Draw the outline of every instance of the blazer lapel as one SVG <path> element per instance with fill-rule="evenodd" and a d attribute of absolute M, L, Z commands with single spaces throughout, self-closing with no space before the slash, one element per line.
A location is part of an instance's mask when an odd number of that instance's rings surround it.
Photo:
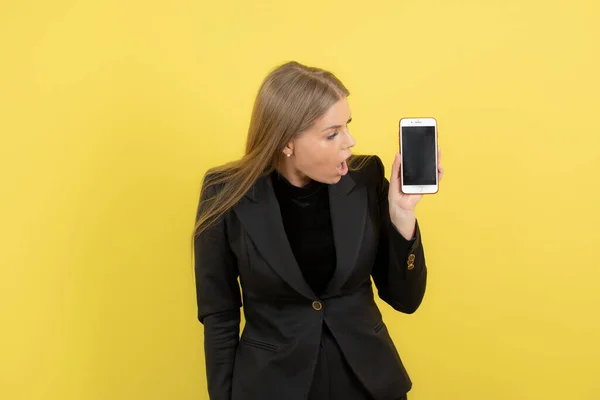
<path fill-rule="evenodd" d="M 284 227 L 278 202 L 273 189 L 270 175 L 259 178 L 254 186 L 238 204 L 234 207 L 234 211 L 240 220 L 244 228 L 256 246 L 260 254 L 280 277 L 299 293 L 310 299 L 316 299 L 315 295 L 303 276 L 291 249 Z"/>
<path fill-rule="evenodd" d="M 350 175 L 346 175 L 336 184 L 329 187 L 330 208 L 337 262 L 335 272 L 327 288 L 326 293 L 336 295 L 346 281 L 355 264 L 362 240 L 367 212 L 367 195 L 365 186 L 357 187 Z"/>

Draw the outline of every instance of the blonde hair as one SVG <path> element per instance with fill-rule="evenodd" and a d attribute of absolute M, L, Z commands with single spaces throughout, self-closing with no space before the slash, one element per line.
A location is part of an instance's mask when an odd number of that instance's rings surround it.
<path fill-rule="evenodd" d="M 248 132 L 244 157 L 240 159 L 207 171 L 202 188 L 201 203 L 197 215 L 193 238 L 209 227 L 236 204 L 261 176 L 271 173 L 281 159 L 284 147 L 298 134 L 306 130 L 333 105 L 342 98 L 349 96 L 349 91 L 333 73 L 317 68 L 311 67 L 292 61 L 279 66 L 269 73 L 261 85 L 255 100 Z M 219 190 L 211 191 L 215 196 L 207 197 L 207 190 L 215 185 L 219 185 Z"/>

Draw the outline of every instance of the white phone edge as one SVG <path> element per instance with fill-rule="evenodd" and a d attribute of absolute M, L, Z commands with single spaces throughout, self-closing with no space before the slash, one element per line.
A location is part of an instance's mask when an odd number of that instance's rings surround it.
<path fill-rule="evenodd" d="M 436 166 L 438 163 L 438 150 L 437 119 L 428 117 L 426 118 L 401 118 L 399 125 L 400 132 L 399 133 L 400 149 L 403 150 L 402 137 L 402 128 L 409 126 L 431 126 L 435 127 L 435 158 Z M 434 194 L 438 192 L 439 188 L 439 174 L 436 174 L 436 181 L 435 185 L 405 185 L 403 180 L 404 176 L 400 172 L 401 188 L 401 192 L 407 194 Z"/>

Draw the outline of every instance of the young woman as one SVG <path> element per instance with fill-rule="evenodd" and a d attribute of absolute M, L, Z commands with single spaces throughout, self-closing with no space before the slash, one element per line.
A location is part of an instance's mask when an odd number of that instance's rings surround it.
<path fill-rule="evenodd" d="M 194 234 L 196 284 L 199 321 L 203 324 L 208 391 L 211 400 L 403 400 L 412 386 L 374 299 L 373 280 L 379 297 L 399 312 L 412 313 L 419 307 L 425 292 L 427 272 L 420 233 L 414 209 L 422 196 L 401 194 L 399 181 L 400 157 L 396 154 L 389 183 L 385 177 L 382 163 L 378 156 L 350 156 L 355 142 L 348 129 L 351 118 L 347 89 L 331 72 L 291 62 L 277 67 L 265 79 L 256 98 L 248 134 L 245 154 L 241 159 L 211 170 L 206 175 L 201 193 Z M 242 299 L 245 319 L 244 331 L 239 335 Z"/>

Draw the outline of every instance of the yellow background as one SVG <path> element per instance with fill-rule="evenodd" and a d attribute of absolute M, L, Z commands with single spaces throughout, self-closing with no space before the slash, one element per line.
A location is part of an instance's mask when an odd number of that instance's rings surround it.
<path fill-rule="evenodd" d="M 414 382 L 411 400 L 472 399 L 600 399 L 600 361 L 599 162 L 600 7 L 595 0 L 562 2 L 508 0 L 498 1 L 235 1 L 231 2 L 151 1 L 4 1 L 0 4 L 0 168 L 1 174 L 0 399 L 206 399 L 201 325 L 197 322 L 189 242 L 200 181 L 207 167 L 241 156 L 253 98 L 262 79 L 272 67 L 290 59 L 330 69 L 350 88 L 357 153 L 378 153 L 389 168 L 397 148 L 397 121 L 404 116 L 436 116 L 446 174 L 439 195 L 425 198 L 418 208 L 430 272 L 428 292 L 418 313 L 401 316 L 382 303 L 384 315 Z"/>

